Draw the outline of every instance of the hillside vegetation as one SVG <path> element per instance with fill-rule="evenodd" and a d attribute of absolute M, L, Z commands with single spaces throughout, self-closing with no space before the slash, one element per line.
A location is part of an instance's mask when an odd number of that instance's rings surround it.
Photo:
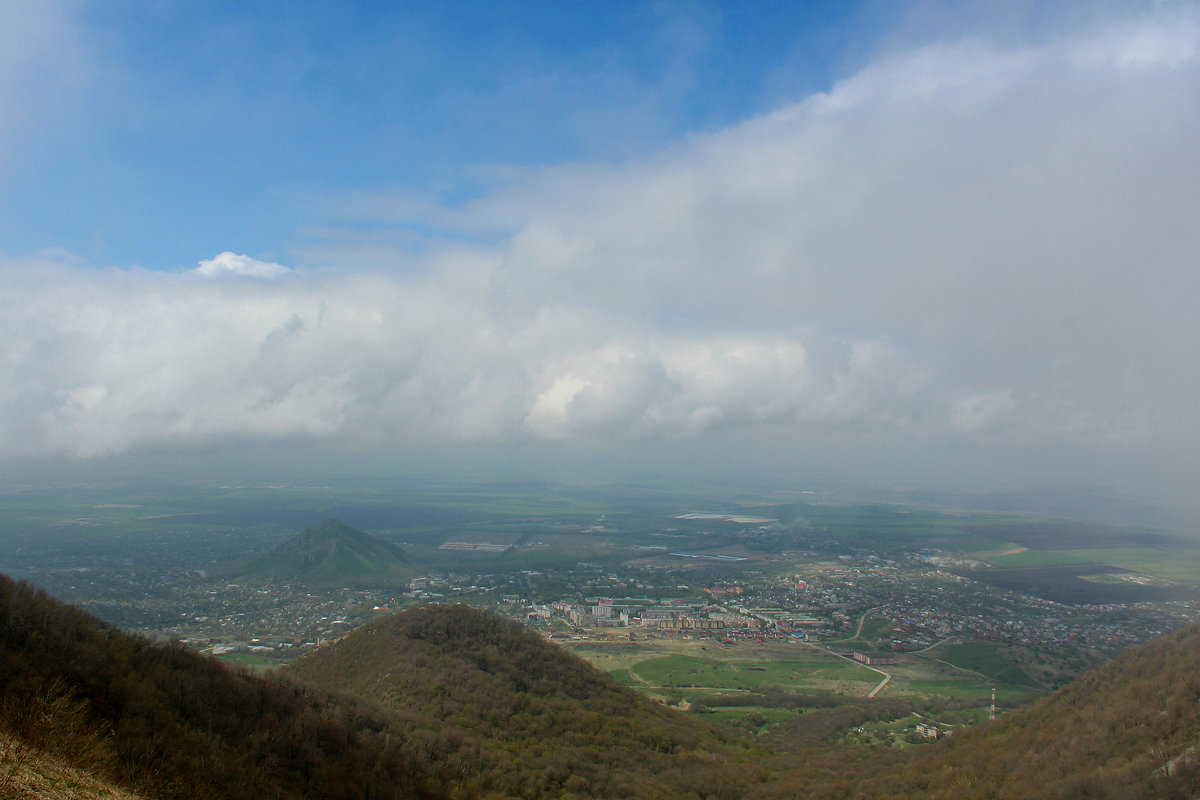
<path fill-rule="evenodd" d="M 1088 673 L 1052 697 L 1002 717 L 993 724 L 964 732 L 905 768 L 862 786 L 867 795 L 881 798 L 910 796 L 917 790 L 929 797 L 984 798 L 992 797 L 1095 798 L 1196 798 L 1200 786 L 1200 630 L 1192 627 L 1123 653 L 1110 663 Z"/>
<path fill-rule="evenodd" d="M 226 667 L 181 646 L 160 644 L 122 632 L 23 583 L 0 576 L 0 725 L 17 738 L 143 794 L 158 798 L 397 798 L 442 796 L 426 765 L 389 736 L 386 716 L 370 705 L 280 680 L 264 680 Z"/>
<path fill-rule="evenodd" d="M 691 716 L 655 704 L 514 622 L 461 606 L 422 606 L 375 621 L 266 678 L 235 671 L 177 645 L 160 644 L 115 629 L 28 586 L 0 577 L 0 797 L 100 797 L 124 790 L 146 798 L 439 798 L 513 797 L 744 798 L 1188 798 L 1200 795 L 1200 628 L 1191 627 L 1128 652 L 1050 697 L 929 746 L 876 750 L 835 744 L 848 728 L 908 714 L 915 708 L 907 698 L 806 698 L 766 693 L 760 700 L 803 711 L 768 735 L 745 741 Z"/>
<path fill-rule="evenodd" d="M 69 760 L 52 754 L 8 733 L 0 732 L 0 799 L 21 798 L 25 800 L 147 800 L 144 796 L 129 792 L 73 763 L 76 759 Z"/>
<path fill-rule="evenodd" d="M 791 760 L 794 768 L 759 790 L 756 797 L 875 798 L 886 800 L 913 798 L 972 800 L 990 798 L 1015 798 L 1140 800 L 1144 798 L 1194 798 L 1200 795 L 1200 627 L 1192 626 L 1128 651 L 1051 696 L 927 747 L 857 759 L 854 768 L 816 768 L 821 759 Z"/>
<path fill-rule="evenodd" d="M 343 687 L 360 696 L 383 701 L 407 730 L 412 745 L 438 764 L 437 771 L 472 796 L 483 794 L 530 798 L 571 794 L 607 797 L 741 797 L 744 780 L 722 766 L 738 751 L 726 735 L 704 722 L 666 708 L 622 686 L 582 660 L 510 620 L 462 606 L 428 605 L 393 615 L 353 631 L 334 645 L 320 648 L 286 667 L 288 673 L 317 686 Z"/>

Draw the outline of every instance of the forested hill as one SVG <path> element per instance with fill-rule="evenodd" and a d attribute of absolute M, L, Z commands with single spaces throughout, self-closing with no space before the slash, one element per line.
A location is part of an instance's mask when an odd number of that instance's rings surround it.
<path fill-rule="evenodd" d="M 165 645 L 122 632 L 25 584 L 0 575 L 0 726 L 5 730 L 3 779 L 15 777 L 32 749 L 149 797 L 166 799 L 219 798 L 258 800 L 265 798 L 402 798 L 443 796 L 440 783 L 431 777 L 429 764 L 395 743 L 386 713 L 374 706 L 275 679 L 268 680 L 235 671 L 180 645 Z"/>
<path fill-rule="evenodd" d="M 858 760 L 853 770 L 805 771 L 809 764 L 796 764 L 758 792 L 755 797 L 872 798 L 883 800 L 930 798 L 964 800 L 1007 798 L 1134 800 L 1200 797 L 1200 626 L 1194 625 L 1135 648 L 1087 674 L 1050 697 L 916 751 Z"/>
<path fill-rule="evenodd" d="M 317 650 L 266 679 L 231 669 L 180 646 L 160 644 L 115 629 L 26 585 L 0 575 L 0 797 L 31 796 L 32 780 L 63 782 L 45 796 L 72 796 L 66 784 L 94 787 L 79 796 L 104 796 L 104 786 L 119 785 L 145 798 L 373 798 L 448 797 L 805 798 L 1191 798 L 1200 796 L 1200 628 L 1194 626 L 1138 647 L 1038 703 L 932 745 L 887 753 L 836 746 L 827 734 L 812 736 L 819 712 L 798 714 L 790 724 L 792 740 L 772 734 L 773 752 L 720 732 L 700 719 L 656 705 L 514 622 L 460 606 L 420 606 L 379 620 Z M 871 714 L 870 700 L 854 701 L 854 714 Z M 879 702 L 879 714 L 895 714 L 897 700 Z"/>
<path fill-rule="evenodd" d="M 243 579 L 296 581 L 314 588 L 349 586 L 395 586 L 405 583 L 417 574 L 418 569 L 411 555 L 399 547 L 363 531 L 351 527 L 336 519 L 327 519 L 284 542 L 268 553 L 250 558 L 229 570 Z"/>
<path fill-rule="evenodd" d="M 1196 797 L 1200 794 L 1200 628 L 1192 626 L 1129 651 L 1029 708 L 1008 714 L 987 727 L 966 732 L 907 768 L 899 791 L 886 789 L 896 783 L 890 779 L 864 786 L 867 797 L 911 797 L 904 785 L 936 797 L 976 798 L 1007 797 L 1146 799 Z"/>
<path fill-rule="evenodd" d="M 740 749 L 712 725 L 666 708 L 622 686 L 587 663 L 510 620 L 462 606 L 427 605 L 381 619 L 299 659 L 285 670 L 308 683 L 347 689 L 363 697 L 380 700 L 407 725 L 413 744 L 438 762 L 438 771 L 471 796 L 486 794 L 525 798 L 570 796 L 621 797 L 742 797 L 748 781 L 746 769 L 728 768 Z"/>
<path fill-rule="evenodd" d="M 286 798 L 533 797 L 741 797 L 750 771 L 726 766 L 743 748 L 706 723 L 657 705 L 513 622 L 460 606 L 419 607 L 381 620 L 311 654 L 293 667 L 264 678 L 229 668 L 180 645 L 161 644 L 116 629 L 25 584 L 0 578 L 0 762 L 29 766 L 30 752 L 14 762 L 5 732 L 38 751 L 149 798 Z"/>

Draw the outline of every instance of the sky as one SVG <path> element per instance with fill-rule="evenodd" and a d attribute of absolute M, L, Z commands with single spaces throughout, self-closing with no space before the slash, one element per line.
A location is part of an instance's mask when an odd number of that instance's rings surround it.
<path fill-rule="evenodd" d="M 113 475 L 145 465 L 183 475 L 238 465 L 268 480 L 303 462 L 311 471 L 473 468 L 478 475 L 561 477 L 601 466 L 617 479 L 660 475 L 815 485 L 832 478 L 982 486 L 1097 483 L 1195 507 L 1200 467 L 1200 4 L 1193 2 L 470 2 L 206 2 L 9 0 L 0 5 L 0 474 L 10 480 L 70 470 Z"/>

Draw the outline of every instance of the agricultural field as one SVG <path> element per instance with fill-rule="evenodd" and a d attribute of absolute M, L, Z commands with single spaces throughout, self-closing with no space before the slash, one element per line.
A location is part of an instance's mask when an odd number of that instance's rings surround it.
<path fill-rule="evenodd" d="M 1006 590 L 1019 592 L 1057 602 L 1069 604 L 1130 604 L 1142 602 L 1157 602 L 1194 597 L 1195 591 L 1160 581 L 1133 581 L 1134 571 L 1109 564 L 1094 563 L 1092 564 L 975 570 L 961 573 L 977 581 Z M 1111 576 L 1129 573 L 1131 580 L 1092 580 L 1096 576 Z"/>
<path fill-rule="evenodd" d="M 569 649 L 620 680 L 653 694 L 668 690 L 699 690 L 737 693 L 776 688 L 792 691 L 865 694 L 880 681 L 876 672 L 798 642 L 726 645 L 694 640 L 662 639 L 642 642 L 615 642 L 611 644 L 594 642 L 568 643 Z"/>
<path fill-rule="evenodd" d="M 834 694 L 864 697 L 882 681 L 880 672 L 803 643 L 757 643 L 753 645 L 722 645 L 691 640 L 662 639 L 643 642 L 571 642 L 566 647 L 623 683 L 660 697 L 672 691 L 682 696 L 750 693 L 776 690 L 801 694 Z M 893 677 L 879 696 L 932 695 L 987 699 L 993 687 L 1001 697 L 1025 697 L 1045 691 L 1006 656 L 1001 648 L 982 643 L 948 643 L 903 663 L 877 668 Z"/>
<path fill-rule="evenodd" d="M 782 688 L 787 690 L 865 692 L 878 683 L 878 675 L 843 659 L 834 658 L 804 647 L 798 654 L 778 653 L 773 658 L 747 659 L 728 658 L 719 660 L 680 655 L 664 656 L 635 663 L 629 670 L 634 679 L 651 687 L 688 688 L 733 691 L 759 691 L 766 687 Z"/>
<path fill-rule="evenodd" d="M 782 727 L 806 724 L 823 728 L 852 707 L 866 717 L 870 707 L 889 717 L 846 739 L 846 744 L 911 746 L 916 739 L 909 735 L 922 716 L 914 712 L 938 709 L 937 720 L 951 727 L 987 718 L 993 688 L 1000 707 L 1014 707 L 1046 692 L 1005 655 L 1005 649 L 979 642 L 946 643 L 905 663 L 879 668 L 892 677 L 874 702 L 866 698 L 884 677 L 878 672 L 807 644 L 790 642 L 723 645 L 699 640 L 663 639 L 642 641 L 570 642 L 567 647 L 619 682 L 675 707 L 703 714 L 708 720 L 757 737 Z"/>

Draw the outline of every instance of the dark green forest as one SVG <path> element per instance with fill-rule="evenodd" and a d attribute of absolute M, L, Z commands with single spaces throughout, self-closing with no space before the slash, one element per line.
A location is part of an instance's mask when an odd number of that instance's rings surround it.
<path fill-rule="evenodd" d="M 1200 628 L 1188 628 L 1127 652 L 1050 697 L 928 746 L 880 751 L 837 743 L 847 728 L 912 712 L 916 701 L 905 698 L 819 698 L 770 693 L 762 701 L 783 708 L 804 708 L 793 720 L 761 737 L 742 738 L 703 719 L 656 704 L 512 621 L 461 606 L 427 605 L 381 618 L 265 677 L 230 668 L 182 647 L 123 632 L 20 582 L 0 576 L 0 726 L 26 749 L 6 752 L 4 769 L 23 753 L 51 752 L 89 773 L 152 798 L 473 798 L 477 797 L 848 798 L 1185 798 L 1200 792 Z M 2 796 L 26 796 L 0 781 Z"/>

